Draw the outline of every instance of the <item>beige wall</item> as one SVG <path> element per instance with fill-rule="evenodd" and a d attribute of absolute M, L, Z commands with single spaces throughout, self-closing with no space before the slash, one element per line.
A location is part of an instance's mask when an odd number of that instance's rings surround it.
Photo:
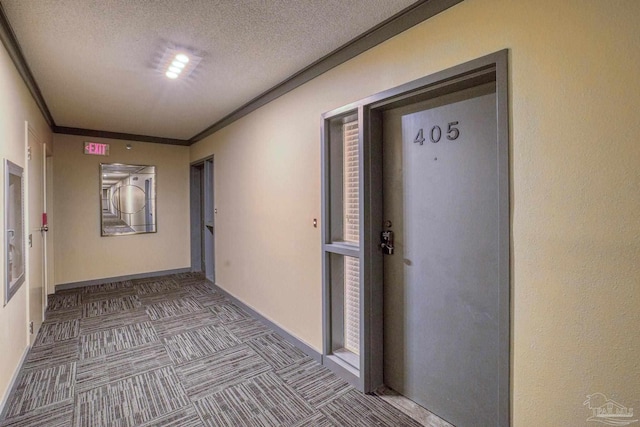
<path fill-rule="evenodd" d="M 189 152 L 192 160 L 215 154 L 216 244 L 216 271 L 217 283 L 316 349 L 321 349 L 321 301 L 320 232 L 311 225 L 320 215 L 320 114 L 358 99 L 503 48 L 510 48 L 512 204 L 512 339 L 513 417 L 515 426 L 584 425 L 589 412 L 582 404 L 587 394 L 600 392 L 628 407 L 640 408 L 640 342 L 636 333 L 640 318 L 640 143 L 640 85 L 637 78 L 640 67 L 640 1 L 583 1 L 469 0 L 363 54 L 268 105 L 188 149 L 133 142 L 133 151 L 124 150 L 125 141 L 113 141 L 110 162 L 155 163 L 158 167 L 158 234 L 108 238 L 99 238 L 97 179 L 99 157 L 82 156 L 82 142 L 88 138 L 56 135 L 54 155 L 54 203 L 52 231 L 55 237 L 55 284 L 189 266 L 188 186 Z M 4 50 L 0 49 L 0 155 L 24 167 L 24 121 L 28 119 L 42 140 L 50 140 L 50 132 Z M 0 313 L 0 392 L 3 396 L 26 345 L 26 283 Z"/>
<path fill-rule="evenodd" d="M 44 144 L 51 141 L 51 132 L 3 46 L 0 46 L 0 102 L 0 161 L 3 165 L 5 158 L 23 168 L 26 186 L 27 166 L 25 151 L 25 120 Z M 29 277 L 5 307 L 4 302 L 5 253 L 4 244 L 5 233 L 4 228 L 4 167 L 0 165 L 0 203 L 3 207 L 0 211 L 0 223 L 3 231 L 0 235 L 0 302 L 0 403 L 5 398 L 10 381 L 28 344 L 27 326 L 28 318 L 27 313 Z M 27 224 L 25 230 L 31 227 Z"/>
<path fill-rule="evenodd" d="M 189 151 L 187 147 L 54 134 L 53 176 L 54 200 L 53 206 L 54 262 L 55 285 L 61 284 L 190 267 L 189 188 Z M 100 237 L 100 220 L 99 165 L 101 163 L 121 163 L 157 166 L 157 233 L 108 237 Z M 110 155 L 106 157 L 83 155 L 83 141 L 105 142 L 110 144 Z M 132 144 L 132 150 L 126 150 L 126 144 Z"/>
<path fill-rule="evenodd" d="M 626 406 L 640 409 L 640 339 L 636 336 L 640 317 L 640 90 L 637 73 L 640 68 L 640 2 L 633 0 L 604 2 L 597 0 L 563 1 L 468 0 L 332 70 L 191 147 L 191 160 L 215 154 L 216 246 L 216 277 L 218 284 L 316 349 L 321 349 L 321 231 L 312 227 L 312 219 L 320 217 L 320 114 L 378 92 L 507 47 L 510 51 L 510 86 L 512 213 L 512 380 L 513 419 L 516 426 L 554 426 L 585 425 L 590 412 L 582 404 L 588 394 L 600 392 Z"/>

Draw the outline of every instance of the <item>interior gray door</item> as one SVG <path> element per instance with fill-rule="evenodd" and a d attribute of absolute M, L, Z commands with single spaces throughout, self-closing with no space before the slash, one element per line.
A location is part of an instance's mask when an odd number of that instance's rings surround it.
<path fill-rule="evenodd" d="M 384 219 L 390 221 L 390 228 L 395 234 L 395 253 L 384 257 L 384 380 L 387 385 L 458 427 L 496 425 L 498 421 L 499 319 L 499 234 L 498 160 L 495 86 L 493 83 L 385 112 L 383 118 Z"/>

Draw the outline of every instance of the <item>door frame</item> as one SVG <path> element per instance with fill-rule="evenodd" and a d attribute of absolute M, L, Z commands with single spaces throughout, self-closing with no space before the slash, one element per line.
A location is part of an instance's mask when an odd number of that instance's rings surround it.
<path fill-rule="evenodd" d="M 215 284 L 215 219 L 214 184 L 214 156 L 190 163 L 190 236 L 191 258 L 191 270 L 195 272 L 203 272 L 207 278 Z M 209 230 L 211 235 L 206 234 L 204 230 Z"/>
<path fill-rule="evenodd" d="M 35 129 L 30 125 L 28 121 L 25 121 L 25 131 L 26 139 L 25 144 L 27 153 L 26 168 L 26 190 L 25 194 L 27 207 L 25 211 L 26 231 L 25 239 L 27 239 L 39 231 L 42 238 L 41 244 L 42 248 L 42 254 L 34 254 L 31 247 L 27 245 L 26 257 L 27 287 L 27 304 L 28 324 L 30 325 L 35 321 L 31 316 L 31 286 L 36 278 L 31 277 L 31 267 L 32 263 L 37 262 L 41 263 L 41 268 L 42 272 L 40 280 L 42 283 L 42 292 L 40 296 L 40 312 L 41 321 L 39 326 L 34 324 L 33 329 L 28 328 L 27 336 L 30 344 L 32 344 L 38 332 L 44 317 L 47 305 L 48 273 L 47 240 L 47 232 L 43 229 L 42 216 L 46 211 L 47 207 L 47 145 L 37 133 Z M 30 203 L 34 184 L 31 180 L 33 172 L 40 181 L 41 193 L 37 196 L 42 202 L 42 211 L 38 213 L 39 221 L 35 224 L 31 223 L 30 216 L 34 207 Z M 40 145 L 41 155 L 42 169 L 38 171 L 32 171 L 32 150 L 31 147 L 35 144 Z"/>
<path fill-rule="evenodd" d="M 326 113 L 322 115 L 322 180 L 323 324 L 323 364 L 364 392 L 371 392 L 383 384 L 383 256 L 379 246 L 379 234 L 382 228 L 382 115 L 383 111 L 491 82 L 496 83 L 496 106 L 498 153 L 499 228 L 500 232 L 499 267 L 500 280 L 499 289 L 499 405 L 497 425 L 508 425 L 510 417 L 510 290 L 511 286 L 510 267 L 510 202 L 508 74 L 508 50 L 505 49 L 396 87 Z M 345 252 L 332 239 L 332 179 L 331 156 L 332 121 L 357 112 L 360 131 L 360 244 L 357 251 Z M 359 256 L 361 269 L 360 274 L 360 372 L 348 368 L 332 356 L 331 327 L 332 314 L 331 269 L 331 255 L 339 254 Z"/>

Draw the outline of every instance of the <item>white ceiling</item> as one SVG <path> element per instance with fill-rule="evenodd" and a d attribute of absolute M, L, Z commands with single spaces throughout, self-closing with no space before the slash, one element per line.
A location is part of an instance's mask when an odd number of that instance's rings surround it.
<path fill-rule="evenodd" d="M 270 88 L 412 4 L 416 0 L 1 0 L 1 4 L 39 88 L 57 126 L 125 133 L 186 140 L 196 135 Z M 195 71 L 184 80 L 169 80 L 156 66 L 167 47 L 187 48 L 203 58 Z"/>

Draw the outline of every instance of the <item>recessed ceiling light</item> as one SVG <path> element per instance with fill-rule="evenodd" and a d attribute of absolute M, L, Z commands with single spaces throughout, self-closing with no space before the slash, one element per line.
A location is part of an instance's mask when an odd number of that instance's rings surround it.
<path fill-rule="evenodd" d="M 168 72 L 165 74 L 170 78 L 174 79 L 179 76 L 189 61 L 189 59 L 187 55 L 183 53 L 176 54 L 171 63 L 168 67 Z M 169 72 L 173 74 L 169 76 Z"/>
<path fill-rule="evenodd" d="M 167 77 L 171 79 L 184 78 L 192 73 L 201 60 L 201 57 L 197 56 L 183 48 L 175 48 L 171 47 L 166 49 L 158 65 L 158 69 Z"/>

